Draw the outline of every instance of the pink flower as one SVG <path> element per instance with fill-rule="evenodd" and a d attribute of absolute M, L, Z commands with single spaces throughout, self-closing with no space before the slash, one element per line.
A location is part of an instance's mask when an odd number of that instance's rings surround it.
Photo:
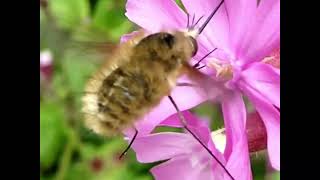
<path fill-rule="evenodd" d="M 274 50 L 279 49 L 280 33 L 280 0 L 262 0 L 257 7 L 257 0 L 226 0 L 203 32 L 198 38 L 199 51 L 191 62 L 193 64 L 215 47 L 219 48 L 210 57 L 205 59 L 201 64 L 206 66 L 200 70 L 212 79 L 210 93 L 214 93 L 215 100 L 219 100 L 222 107 L 227 135 L 227 142 L 224 154 L 227 162 L 226 166 L 231 171 L 235 171 L 235 165 L 244 166 L 249 164 L 248 149 L 248 142 L 245 131 L 246 123 L 246 109 L 243 99 L 243 95 L 247 97 L 261 116 L 267 131 L 267 147 L 271 164 L 275 169 L 280 170 L 280 111 L 276 108 L 280 108 L 280 71 L 262 60 L 269 56 Z M 157 32 L 163 29 L 182 29 L 186 27 L 187 15 L 171 0 L 128 0 L 126 14 L 129 19 L 150 32 Z M 169 100 L 165 97 L 161 104 L 144 118 L 136 124 L 136 128 L 144 135 L 149 133 L 164 119 L 176 112 Z M 172 95 L 181 110 L 189 109 L 209 99 L 191 87 L 178 87 L 173 90 Z M 198 18 L 203 15 L 208 16 L 220 1 L 216 0 L 201 0 L 195 1 L 181 0 L 191 16 L 194 12 Z M 240 154 L 234 152 L 238 149 L 245 151 Z M 181 81 L 185 82 L 187 77 L 182 77 Z"/>
<path fill-rule="evenodd" d="M 40 53 L 40 77 L 45 79 L 46 80 L 50 80 L 52 76 L 52 70 L 53 66 L 52 61 L 52 55 L 50 51 L 46 50 L 41 52 Z"/>
<path fill-rule="evenodd" d="M 219 179 L 230 179 L 226 172 L 190 134 L 184 133 L 165 132 L 146 135 L 142 137 L 137 138 L 133 144 L 133 148 L 136 152 L 138 161 L 145 163 L 167 160 L 169 160 L 150 169 L 156 180 L 169 180 L 180 179 L 189 180 L 204 179 L 208 180 Z M 219 132 L 213 132 L 212 134 L 207 126 L 189 112 L 183 112 L 188 121 L 189 126 L 208 147 L 222 163 L 228 167 L 230 172 L 235 179 L 240 180 L 244 180 L 251 179 L 250 164 L 248 158 L 246 163 L 242 164 L 243 161 L 237 161 L 227 157 L 229 156 L 237 156 L 239 160 L 247 153 L 247 147 L 238 147 L 239 142 L 233 141 L 232 147 L 233 146 L 237 147 L 228 156 L 224 156 L 223 152 L 225 144 L 225 137 Z M 181 127 L 181 125 L 177 115 L 173 115 L 162 122 L 161 125 L 168 126 Z M 227 162 L 226 159 L 230 159 Z"/>

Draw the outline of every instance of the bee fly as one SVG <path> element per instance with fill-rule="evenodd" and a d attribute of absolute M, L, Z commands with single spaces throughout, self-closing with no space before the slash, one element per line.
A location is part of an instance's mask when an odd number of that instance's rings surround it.
<path fill-rule="evenodd" d="M 197 52 L 198 48 L 196 38 L 201 33 L 222 4 L 222 0 L 199 29 L 195 29 L 195 27 L 202 17 L 193 25 L 194 19 L 189 28 L 189 14 L 188 17 L 187 31 L 161 32 L 149 35 L 144 38 L 144 32 L 140 31 L 137 35 L 120 45 L 113 55 L 106 63 L 88 82 L 85 90 L 87 93 L 83 98 L 83 111 L 85 115 L 85 124 L 96 133 L 106 136 L 111 136 L 119 134 L 126 128 L 132 126 L 134 122 L 150 111 L 159 104 L 163 97 L 168 96 L 178 113 L 180 120 L 184 127 L 210 154 L 224 169 L 232 179 L 234 179 L 225 167 L 186 125 L 186 121 L 178 107 L 170 95 L 171 90 L 177 85 L 177 80 L 181 75 L 186 74 L 192 77 L 202 76 L 197 69 L 198 63 L 193 67 L 188 63 Z M 132 144 L 138 133 L 137 131 L 126 149 L 120 157 L 125 154 Z M 209 56 L 215 49 L 208 54 Z"/>

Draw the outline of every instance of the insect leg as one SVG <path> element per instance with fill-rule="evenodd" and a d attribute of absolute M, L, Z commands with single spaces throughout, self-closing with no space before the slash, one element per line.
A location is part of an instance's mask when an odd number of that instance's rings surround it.
<path fill-rule="evenodd" d="M 199 70 L 207 66 L 205 65 L 202 66 L 197 68 Z"/>
<path fill-rule="evenodd" d="M 201 141 L 187 126 L 187 123 L 185 118 L 182 114 L 177 105 L 171 96 L 170 94 L 168 97 L 172 103 L 178 114 L 180 120 L 184 128 L 199 142 L 208 152 L 218 163 L 225 171 L 232 180 L 235 180 L 228 170 L 226 168 L 220 161 L 210 150 L 206 145 L 202 142 Z"/>
<path fill-rule="evenodd" d="M 203 57 L 195 64 L 194 63 L 193 67 L 199 69 L 198 66 L 199 66 L 201 61 L 203 60 L 216 50 L 218 48 L 215 48 Z M 201 66 L 200 70 L 202 68 Z"/>
<path fill-rule="evenodd" d="M 135 129 L 135 133 L 132 139 L 127 147 L 121 154 L 119 157 L 119 159 L 122 159 L 123 156 L 126 155 L 126 154 L 132 145 L 138 134 L 138 130 Z"/>
<path fill-rule="evenodd" d="M 186 83 L 182 82 L 179 82 L 175 85 L 178 86 L 183 86 L 181 87 L 185 86 L 192 87 L 196 87 L 196 85 L 191 83 L 187 83 L 186 81 Z"/>
<path fill-rule="evenodd" d="M 211 13 L 207 19 L 204 23 L 199 29 L 199 34 L 201 34 L 204 29 L 211 19 L 219 9 L 224 2 L 224 0 L 222 0 L 212 13 Z"/>

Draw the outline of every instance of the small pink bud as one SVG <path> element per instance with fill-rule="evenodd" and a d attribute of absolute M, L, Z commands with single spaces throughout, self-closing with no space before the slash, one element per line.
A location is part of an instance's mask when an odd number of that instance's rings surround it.
<path fill-rule="evenodd" d="M 262 120 L 260 116 L 257 112 L 253 112 L 248 115 L 246 128 L 248 140 L 249 148 L 249 152 L 257 152 L 263 150 L 267 148 L 267 134 L 266 129 Z"/>
<path fill-rule="evenodd" d="M 52 55 L 50 51 L 47 50 L 40 53 L 40 74 L 41 78 L 46 79 L 44 80 L 50 81 L 52 76 L 53 68 L 52 59 Z"/>

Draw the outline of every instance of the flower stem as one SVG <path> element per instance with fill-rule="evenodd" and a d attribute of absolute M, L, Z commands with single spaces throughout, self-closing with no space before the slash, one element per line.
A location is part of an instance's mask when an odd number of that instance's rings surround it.
<path fill-rule="evenodd" d="M 74 132 L 71 130 L 69 135 L 68 142 L 65 147 L 65 149 L 59 164 L 59 168 L 55 179 L 58 180 L 63 180 L 65 179 L 65 175 L 70 165 L 71 160 L 72 156 L 73 151 L 74 152 L 77 142 L 76 135 L 75 137 L 75 132 Z"/>

